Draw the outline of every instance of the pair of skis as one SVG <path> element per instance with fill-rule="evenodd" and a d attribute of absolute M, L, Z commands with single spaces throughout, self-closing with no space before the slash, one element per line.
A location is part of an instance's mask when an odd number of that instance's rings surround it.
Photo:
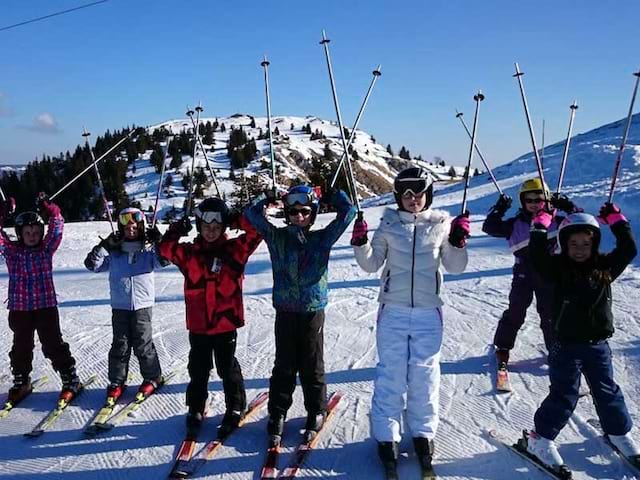
<path fill-rule="evenodd" d="M 277 466 L 280 450 L 280 444 L 268 448 L 266 458 L 261 473 L 261 479 L 265 480 L 278 478 L 283 479 L 292 479 L 296 476 L 310 452 L 314 449 L 317 444 L 322 433 L 334 415 L 339 404 L 344 396 L 344 392 L 334 392 L 330 397 L 327 404 L 327 416 L 320 430 L 313 435 L 305 436 L 295 450 L 290 464 L 279 474 Z"/>
<path fill-rule="evenodd" d="M 228 432 L 224 435 L 219 435 L 216 439 L 212 440 L 205 444 L 196 457 L 193 456 L 197 442 L 197 434 L 188 432 L 179 449 L 172 468 L 169 477 L 175 479 L 188 478 L 192 476 L 196 473 L 205 465 L 207 461 L 214 457 L 218 450 L 233 432 L 248 422 L 251 418 L 255 416 L 266 403 L 268 399 L 268 392 L 260 392 L 249 404 L 245 414 L 235 429 Z"/>

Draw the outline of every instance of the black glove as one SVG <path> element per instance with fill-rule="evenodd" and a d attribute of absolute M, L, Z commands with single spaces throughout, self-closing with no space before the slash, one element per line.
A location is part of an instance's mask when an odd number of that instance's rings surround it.
<path fill-rule="evenodd" d="M 273 189 L 268 189 L 263 191 L 263 193 L 265 196 L 267 201 L 267 205 L 274 205 L 276 204 L 278 200 L 278 196 L 277 192 Z"/>
<path fill-rule="evenodd" d="M 15 200 L 13 197 L 9 197 L 4 201 L 0 201 L 0 223 L 2 223 L 15 212 Z"/>
<path fill-rule="evenodd" d="M 495 205 L 491 209 L 490 213 L 494 213 L 498 215 L 503 216 L 512 205 L 512 201 L 511 197 L 503 193 L 499 197 Z"/>
<path fill-rule="evenodd" d="M 231 229 L 239 229 L 240 227 L 240 218 L 242 217 L 243 213 L 241 209 L 233 209 L 229 211 L 228 218 L 228 227 Z"/>
<path fill-rule="evenodd" d="M 574 213 L 578 210 L 573 202 L 570 201 L 566 195 L 562 195 L 558 193 L 554 193 L 551 198 L 551 203 L 552 207 L 570 214 Z"/>
<path fill-rule="evenodd" d="M 186 216 L 181 219 L 171 224 L 169 228 L 172 232 L 174 232 L 180 236 L 187 236 L 192 229 L 191 220 Z"/>
<path fill-rule="evenodd" d="M 120 249 L 122 244 L 123 239 L 119 233 L 111 233 L 108 237 L 102 239 L 98 246 L 103 248 L 109 252 Z"/>
<path fill-rule="evenodd" d="M 147 239 L 150 243 L 155 244 L 159 243 L 162 237 L 162 235 L 157 226 L 152 226 L 154 227 L 148 227 L 146 231 L 146 237 Z"/>

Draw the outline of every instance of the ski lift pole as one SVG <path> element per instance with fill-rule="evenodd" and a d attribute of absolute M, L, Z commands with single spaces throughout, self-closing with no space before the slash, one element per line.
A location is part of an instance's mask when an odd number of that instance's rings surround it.
<path fill-rule="evenodd" d="M 491 169 L 482 154 L 477 144 L 475 144 L 475 150 L 481 160 L 483 164 L 490 176 L 496 188 L 501 195 L 504 194 L 498 183 Z M 463 118 L 462 119 L 463 113 L 456 110 L 456 116 L 461 122 L 464 128 L 470 139 L 472 139 L 472 135 L 467 126 Z"/>
<path fill-rule="evenodd" d="M 381 66 L 379 65 L 372 73 L 373 77 L 359 111 L 351 131 L 348 142 L 347 147 L 350 147 L 355 137 L 355 133 L 358 126 L 363 113 L 366 107 L 368 100 L 377 79 L 381 74 Z M 340 159 L 337 168 L 330 185 L 333 188 L 336 182 L 345 158 L 345 155 L 343 154 Z"/>
<path fill-rule="evenodd" d="M 200 120 L 199 121 L 200 113 L 203 109 L 200 103 L 195 109 L 197 113 L 197 121 L 194 121 L 193 116 L 193 110 L 188 109 L 187 114 L 190 118 L 194 129 L 195 140 L 194 149 L 194 162 L 197 150 L 197 146 L 199 146 L 201 150 L 205 160 L 205 164 L 211 176 L 218 197 L 221 198 L 219 189 L 217 183 L 215 174 L 212 169 L 209 163 L 207 155 L 203 145 L 199 134 L 199 130 Z M 189 111 L 191 113 L 189 116 Z"/>
<path fill-rule="evenodd" d="M 165 139 L 165 145 L 161 146 L 162 152 L 162 162 L 159 182 L 156 193 L 156 197 L 154 207 L 154 211 L 152 219 L 152 223 L 151 228 L 154 228 L 156 226 L 158 210 L 159 200 L 163 182 L 164 182 L 164 176 L 167 156 L 169 144 L 171 140 L 172 135 L 168 135 Z"/>
<path fill-rule="evenodd" d="M 264 73 L 265 91 L 267 115 L 267 125 L 269 140 L 272 182 L 272 188 L 274 196 L 276 195 L 277 189 L 275 155 L 273 143 L 271 120 L 271 114 L 270 93 L 269 84 L 268 67 L 270 64 L 265 53 L 263 61 L 259 64 L 263 67 Z"/>
<path fill-rule="evenodd" d="M 469 184 L 471 163 L 472 164 L 473 155 L 476 145 L 476 139 L 478 120 L 479 116 L 480 102 L 484 100 L 485 97 L 480 90 L 473 98 L 476 104 L 472 129 L 470 149 L 465 174 L 465 183 L 463 193 L 463 198 L 461 206 L 461 214 L 463 215 L 468 214 L 466 207 L 467 205 L 467 193 Z"/>
<path fill-rule="evenodd" d="M 574 100 L 573 104 L 569 107 L 571 111 L 569 124 L 567 136 L 564 148 L 563 153 L 557 187 L 556 192 L 559 196 L 562 186 L 563 180 L 569 149 L 574 119 L 578 106 L 575 100 Z"/>
<path fill-rule="evenodd" d="M 622 158 L 628 135 L 629 132 L 633 114 L 633 109 L 640 81 L 640 71 L 633 73 L 636 78 L 636 80 L 628 113 L 626 126 L 623 137 L 614 166 L 611 185 L 608 198 L 608 203 L 612 203 L 615 188 Z"/>
<path fill-rule="evenodd" d="M 362 219 L 363 215 L 361 210 L 360 203 L 358 198 L 355 179 L 352 168 L 350 156 L 349 155 L 347 141 L 345 137 L 341 114 L 337 95 L 333 73 L 331 63 L 328 45 L 330 41 L 326 36 L 325 31 L 323 30 L 320 44 L 323 45 L 331 84 L 333 99 L 337 117 L 338 125 L 342 142 L 347 165 L 348 177 L 351 184 L 352 191 L 354 202 L 358 212 L 358 219 Z"/>
<path fill-rule="evenodd" d="M 89 143 L 88 137 L 91 135 L 83 126 L 83 131 L 82 136 L 85 137 L 85 144 L 89 151 L 94 165 L 99 187 L 103 203 L 111 229 L 113 235 L 115 233 L 112 216 L 110 210 L 106 196 L 106 194 L 101 176 L 98 167 L 94 153 Z"/>
<path fill-rule="evenodd" d="M 543 194 L 546 204 L 549 200 L 548 193 L 544 186 L 545 185 L 542 164 L 536 143 L 535 136 L 524 89 L 523 83 L 521 78 L 525 73 L 520 71 L 518 63 L 516 61 L 515 66 L 516 73 L 513 76 L 517 78 L 522 99 L 526 117 L 534 154 L 539 177 L 543 187 Z"/>

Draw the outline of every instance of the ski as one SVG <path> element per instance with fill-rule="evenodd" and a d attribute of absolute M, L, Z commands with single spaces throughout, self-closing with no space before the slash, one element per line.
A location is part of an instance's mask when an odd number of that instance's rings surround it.
<path fill-rule="evenodd" d="M 572 480 L 572 472 L 564 465 L 561 466 L 561 470 L 555 470 L 543 463 L 536 457 L 528 453 L 522 437 L 514 444 L 509 441 L 498 434 L 496 430 L 490 430 L 486 432 L 490 439 L 500 444 L 515 453 L 523 459 L 528 461 L 532 465 L 542 472 L 547 474 L 553 478 L 560 480 Z M 522 434 L 526 434 L 528 433 L 525 429 Z"/>
<path fill-rule="evenodd" d="M 502 393 L 511 392 L 512 389 L 509 377 L 509 373 L 506 365 L 500 365 L 497 370 L 496 375 L 496 390 Z"/>
<path fill-rule="evenodd" d="M 97 375 L 93 375 L 87 380 L 81 384 L 80 388 L 74 397 L 67 401 L 63 398 L 59 398 L 56 407 L 44 418 L 29 432 L 25 433 L 25 436 L 32 437 L 38 437 L 41 435 L 52 426 L 66 409 L 68 405 L 72 403 L 84 391 L 86 387 L 93 383 L 97 380 Z"/>
<path fill-rule="evenodd" d="M 261 471 L 261 480 L 265 480 L 278 478 L 277 462 L 279 455 L 281 444 L 281 442 L 277 442 L 275 445 L 271 445 L 267 450 L 267 455 Z"/>
<path fill-rule="evenodd" d="M 107 420 L 112 414 L 116 407 L 117 399 L 111 398 L 113 397 L 108 397 L 105 403 L 97 412 L 92 420 L 89 425 L 85 428 L 84 433 L 91 436 L 96 434 L 99 430 L 99 427 L 96 425 L 104 424 Z"/>
<path fill-rule="evenodd" d="M 196 458 L 192 458 L 194 447 L 195 449 L 196 439 L 185 438 L 179 450 L 169 478 L 187 478 L 193 476 L 197 471 L 201 469 L 207 461 L 214 457 L 217 451 L 231 434 L 250 420 L 266 403 L 268 399 L 268 392 L 261 392 L 250 402 L 244 415 L 235 429 L 222 436 L 210 441 L 201 449 Z"/>
<path fill-rule="evenodd" d="M 638 474 L 640 475 L 640 455 L 632 456 L 630 457 L 623 454 L 610 440 L 608 436 L 604 432 L 601 425 L 599 419 L 591 418 L 587 419 L 587 423 L 595 429 L 601 434 L 604 441 L 615 453 L 621 459 Z"/>
<path fill-rule="evenodd" d="M 336 411 L 337 407 L 344 396 L 344 392 L 334 392 L 330 397 L 327 404 L 327 416 L 319 431 L 310 437 L 305 433 L 305 437 L 296 449 L 292 460 L 289 465 L 284 469 L 282 473 L 278 478 L 290 479 L 295 478 L 307 457 L 317 444 L 322 433 L 332 418 Z"/>
<path fill-rule="evenodd" d="M 26 398 L 35 390 L 39 389 L 43 385 L 48 381 L 48 376 L 44 376 L 35 379 L 31 384 L 31 390 L 18 400 L 13 402 L 8 400 L 4 403 L 4 407 L 0 411 L 0 419 L 7 417 L 13 408 L 23 401 Z"/>
<path fill-rule="evenodd" d="M 123 422 L 128 416 L 132 416 L 148 398 L 155 394 L 177 374 L 177 371 L 172 371 L 163 377 L 162 381 L 152 393 L 146 396 L 140 392 L 137 392 L 135 398 L 132 400 L 116 413 L 107 418 L 106 420 L 101 423 L 93 422 L 96 431 L 92 432 L 96 434 L 100 431 L 108 431 L 112 429 L 117 425 Z"/>

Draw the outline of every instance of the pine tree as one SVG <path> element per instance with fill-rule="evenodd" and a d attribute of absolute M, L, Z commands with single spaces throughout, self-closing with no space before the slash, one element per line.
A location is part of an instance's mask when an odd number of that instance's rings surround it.
<path fill-rule="evenodd" d="M 274 130 L 273 131 L 273 135 L 275 136 L 279 136 L 280 134 L 280 132 L 277 126 L 276 126 Z"/>
<path fill-rule="evenodd" d="M 256 128 L 255 118 L 253 117 L 251 117 L 250 127 L 252 128 Z"/>
<path fill-rule="evenodd" d="M 390 144 L 388 144 L 386 148 L 387 153 L 392 156 L 396 156 L 395 155 L 392 148 Z"/>

